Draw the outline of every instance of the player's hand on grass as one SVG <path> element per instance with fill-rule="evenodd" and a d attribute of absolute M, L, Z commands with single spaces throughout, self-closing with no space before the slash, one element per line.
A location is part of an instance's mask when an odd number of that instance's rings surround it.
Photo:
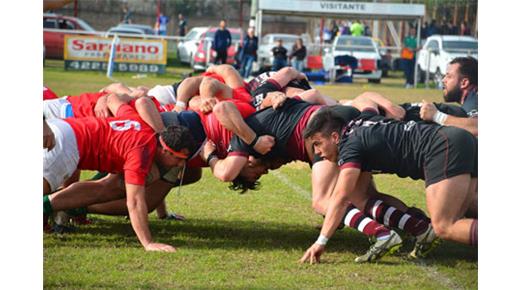
<path fill-rule="evenodd" d="M 153 242 L 146 245 L 145 248 L 146 251 L 151 251 L 170 252 L 176 252 L 176 250 L 173 246 L 165 244 L 159 243 L 153 243 Z"/>
<path fill-rule="evenodd" d="M 426 121 L 433 121 L 435 113 L 437 113 L 437 109 L 433 103 L 423 100 L 422 103 L 422 105 L 420 111 L 420 118 Z"/>
<path fill-rule="evenodd" d="M 52 150 L 55 145 L 55 137 L 52 131 L 46 122 L 45 120 L 43 123 L 43 148 L 45 148 L 49 150 L 49 151 Z"/>
<path fill-rule="evenodd" d="M 275 144 L 275 140 L 274 137 L 267 135 L 261 135 L 256 142 L 253 147 L 255 151 L 263 155 L 267 154 L 272 148 Z"/>
<path fill-rule="evenodd" d="M 212 111 L 214 106 L 216 105 L 217 101 L 215 98 L 202 98 L 201 101 L 200 108 L 199 106 L 200 111 L 204 113 L 208 113 Z"/>
<path fill-rule="evenodd" d="M 323 254 L 325 250 L 325 246 L 321 245 L 315 243 L 308 249 L 299 261 L 300 263 L 304 263 L 308 260 L 310 264 L 319 263 L 320 263 L 320 258 L 322 254 Z"/>

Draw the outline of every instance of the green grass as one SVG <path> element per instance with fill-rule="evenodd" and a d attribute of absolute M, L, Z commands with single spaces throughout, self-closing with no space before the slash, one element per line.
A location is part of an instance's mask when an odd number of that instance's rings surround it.
<path fill-rule="evenodd" d="M 69 289 L 110 288 L 195 289 L 390 289 L 477 289 L 477 249 L 445 241 L 427 260 L 419 262 L 409 261 L 404 256 L 412 247 L 407 242 L 402 253 L 385 258 L 377 264 L 359 265 L 352 261 L 366 250 L 369 244 L 365 236 L 351 229 L 338 231 L 327 245 L 327 250 L 319 266 L 301 265 L 296 262 L 320 233 L 315 227 L 324 220 L 312 211 L 310 200 L 310 169 L 304 163 L 292 163 L 261 178 L 261 189 L 241 195 L 228 189 L 227 185 L 218 181 L 206 169 L 199 183 L 182 187 L 180 195 L 174 188 L 167 198 L 169 209 L 187 216 L 188 220 L 184 222 L 158 220 L 154 213 L 150 214 L 150 225 L 155 241 L 176 245 L 178 252 L 171 254 L 145 252 L 137 240 L 128 221 L 122 217 L 92 216 L 94 224 L 77 228 L 76 232 L 61 236 L 44 234 L 44 287 Z M 317 87 L 326 94 L 338 98 L 351 98 L 366 90 L 379 91 L 396 102 L 428 100 L 441 101 L 441 92 L 436 90 L 405 90 L 402 85 L 404 81 L 398 74 L 379 85 L 358 81 L 348 85 L 330 85 Z M 98 90 L 110 82 L 103 74 L 86 72 L 64 72 L 60 62 L 49 62 L 44 72 L 44 83 L 61 95 Z M 380 191 L 396 195 L 408 204 L 424 208 L 425 202 L 423 182 L 386 175 L 376 176 L 376 183 Z M 168 68 L 168 74 L 160 77 L 151 75 L 145 78 L 133 79 L 131 74 L 116 74 L 115 78 L 131 85 L 149 85 L 170 83 L 179 79 L 186 68 Z M 86 172 L 83 177 L 87 177 L 92 173 Z"/>

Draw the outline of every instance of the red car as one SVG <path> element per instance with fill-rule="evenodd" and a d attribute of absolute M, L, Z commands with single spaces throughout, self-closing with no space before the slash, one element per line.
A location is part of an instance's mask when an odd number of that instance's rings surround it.
<path fill-rule="evenodd" d="M 210 59 L 209 63 L 213 63 L 216 56 L 216 52 L 212 49 L 211 50 L 211 45 L 214 38 L 215 33 L 218 28 L 212 27 L 202 34 L 200 39 L 201 39 L 196 52 L 193 58 L 192 68 L 196 70 L 205 70 L 207 66 L 206 60 L 207 52 L 207 48 L 210 48 Z M 237 50 L 238 46 L 243 43 L 243 34 L 241 28 L 227 28 L 231 35 L 232 41 L 232 45 L 228 48 L 227 55 L 227 64 L 235 64 L 235 57 Z"/>
<path fill-rule="evenodd" d="M 45 58 L 59 59 L 63 59 L 64 43 L 64 35 L 68 33 L 61 31 L 49 31 L 45 29 L 77 30 L 81 30 L 91 32 L 96 32 L 88 23 L 81 19 L 74 17 L 43 13 L 44 43 Z"/>

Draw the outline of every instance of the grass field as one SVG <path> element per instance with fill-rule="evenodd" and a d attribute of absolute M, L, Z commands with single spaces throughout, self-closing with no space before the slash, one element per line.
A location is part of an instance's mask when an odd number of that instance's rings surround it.
<path fill-rule="evenodd" d="M 158 220 L 154 213 L 150 214 L 150 225 L 155 241 L 176 245 L 178 252 L 171 254 L 145 252 L 135 236 L 128 220 L 122 217 L 91 216 L 95 224 L 79 227 L 72 235 L 44 235 L 44 288 L 85 289 L 91 288 L 214 289 L 477 289 L 477 249 L 444 241 L 428 260 L 412 261 L 405 259 L 405 254 L 411 250 L 411 244 L 405 244 L 402 253 L 384 258 L 379 263 L 358 265 L 353 262 L 355 257 L 365 252 L 369 245 L 365 236 L 351 229 L 338 231 L 328 244 L 320 265 L 302 265 L 297 262 L 306 249 L 314 242 L 320 232 L 314 227 L 324 220 L 312 211 L 310 199 L 310 169 L 304 163 L 292 163 L 261 178 L 261 189 L 241 195 L 228 189 L 227 184 L 217 181 L 208 170 L 204 170 L 202 179 L 198 183 L 183 187 L 180 194 L 174 188 L 167 198 L 168 208 L 188 217 L 184 222 Z M 408 90 L 403 89 L 403 79 L 396 75 L 377 85 L 360 81 L 347 85 L 328 85 L 316 87 L 326 94 L 338 98 L 352 98 L 364 91 L 370 90 L 379 92 L 397 102 L 429 100 L 441 101 L 441 91 L 424 89 Z M 103 74 L 92 72 L 65 72 L 61 61 L 48 61 L 44 70 L 44 83 L 60 95 L 72 95 L 88 91 L 96 91 L 110 82 Z M 381 191 L 395 195 L 410 205 L 425 208 L 424 183 L 386 175 L 376 176 L 376 184 Z M 132 74 L 115 74 L 115 79 L 131 85 L 143 85 L 168 84 L 178 80 L 186 68 L 169 69 L 166 76 L 150 76 L 135 79 Z M 92 172 L 85 172 L 82 177 L 88 177 Z"/>

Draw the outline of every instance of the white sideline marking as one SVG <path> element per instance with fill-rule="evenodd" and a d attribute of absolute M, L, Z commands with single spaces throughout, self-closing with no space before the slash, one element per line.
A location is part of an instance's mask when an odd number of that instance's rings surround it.
<path fill-rule="evenodd" d="M 440 284 L 444 287 L 448 288 L 449 289 L 464 289 L 460 287 L 449 278 L 443 274 L 438 272 L 436 267 L 431 265 L 427 265 L 424 261 L 418 261 L 417 264 L 418 265 L 422 268 L 427 276 Z"/>
<path fill-rule="evenodd" d="M 274 176 L 284 184 L 290 188 L 304 198 L 308 200 L 312 200 L 312 193 L 310 193 L 306 190 L 300 186 L 294 183 L 284 174 L 278 171 L 271 171 L 273 176 Z"/>
<path fill-rule="evenodd" d="M 429 278 L 435 281 L 444 287 L 450 289 L 463 289 L 460 287 L 449 278 L 443 274 L 439 272 L 435 266 L 426 264 L 424 261 L 419 261 L 415 263 L 422 269 Z M 299 195 L 308 200 L 312 200 L 312 192 L 310 195 L 307 191 L 297 184 L 293 183 L 286 175 L 278 171 L 271 171 L 270 173 L 283 183 L 285 185 L 290 188 Z"/>

